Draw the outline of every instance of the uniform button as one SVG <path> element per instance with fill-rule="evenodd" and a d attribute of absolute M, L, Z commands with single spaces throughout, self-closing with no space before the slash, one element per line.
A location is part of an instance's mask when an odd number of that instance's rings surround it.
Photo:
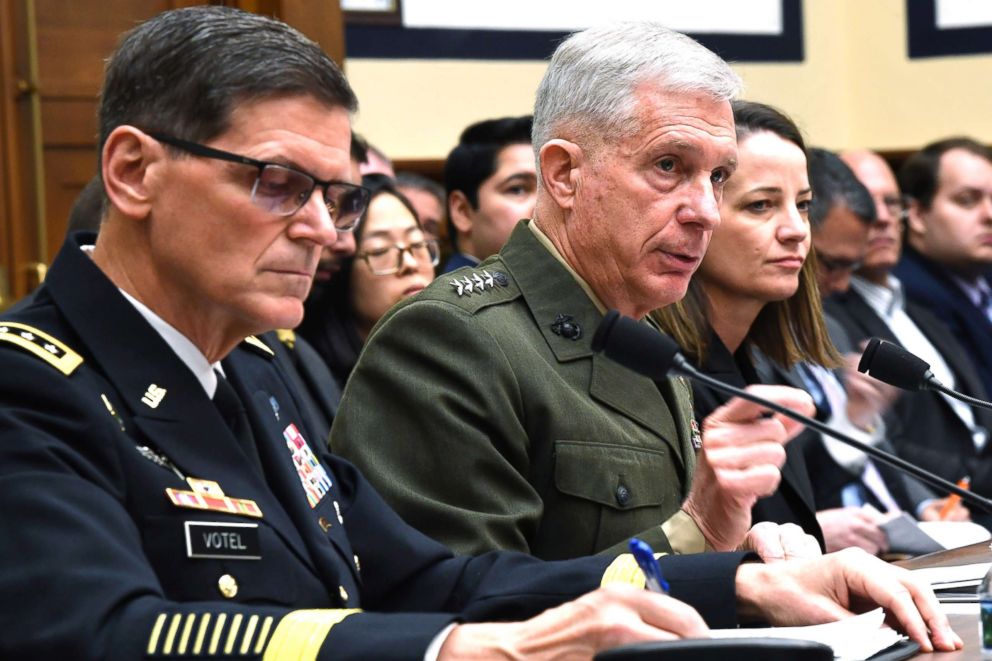
<path fill-rule="evenodd" d="M 339 595 L 343 602 L 347 602 L 349 597 L 348 593 L 344 587 L 339 585 Z"/>
<path fill-rule="evenodd" d="M 619 505 L 624 506 L 629 502 L 630 498 L 630 490 L 624 485 L 622 484 L 617 487 L 616 492 L 616 500 Z"/>
<path fill-rule="evenodd" d="M 232 576 L 228 574 L 223 574 L 218 581 L 218 588 L 221 594 L 226 598 L 230 599 L 236 597 L 238 590 L 238 585 L 236 579 Z"/>
<path fill-rule="evenodd" d="M 356 568 L 360 573 L 361 569 L 360 562 L 359 558 L 357 554 L 353 556 L 354 562 Z"/>
<path fill-rule="evenodd" d="M 326 518 L 322 516 L 318 519 L 318 524 L 325 533 L 332 527 L 331 521 Z"/>

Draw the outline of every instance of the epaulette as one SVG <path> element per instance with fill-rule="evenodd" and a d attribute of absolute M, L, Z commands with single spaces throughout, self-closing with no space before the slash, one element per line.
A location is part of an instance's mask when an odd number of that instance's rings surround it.
<path fill-rule="evenodd" d="M 68 376 L 83 362 L 83 357 L 55 338 L 33 327 L 21 323 L 0 321 L 0 341 L 11 343 L 33 354 Z"/>
<path fill-rule="evenodd" d="M 252 350 L 261 355 L 271 358 L 275 356 L 275 353 L 264 342 L 254 335 L 246 337 L 243 341 L 243 344 L 247 344 Z"/>
<path fill-rule="evenodd" d="M 291 350 L 295 348 L 296 338 L 295 332 L 291 329 L 277 329 L 275 332 L 279 341 Z"/>

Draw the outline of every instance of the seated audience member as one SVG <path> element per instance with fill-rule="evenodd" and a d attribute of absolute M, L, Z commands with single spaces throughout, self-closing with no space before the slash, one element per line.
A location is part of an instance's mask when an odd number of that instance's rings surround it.
<path fill-rule="evenodd" d="M 810 436 L 805 448 L 818 508 L 818 518 L 828 541 L 827 551 L 855 545 L 874 554 L 886 552 L 890 547 L 881 525 L 902 510 L 918 515 L 938 512 L 941 505 L 932 491 L 896 470 L 828 436 L 816 434 Z M 822 297 L 843 294 L 849 287 L 852 272 L 866 259 L 871 232 L 875 232 L 876 206 L 869 192 L 835 153 L 812 148 L 810 158 L 810 175 L 815 197 L 810 212 L 813 243 L 816 254 L 818 283 Z M 867 444 L 895 454 L 887 438 L 897 426 L 883 423 L 883 418 L 899 393 L 896 389 L 859 372 L 856 367 L 860 358 L 841 323 L 827 315 L 828 326 L 835 344 L 845 355 L 844 368 L 834 371 L 808 364 L 800 373 L 817 399 L 827 424 Z"/>
<path fill-rule="evenodd" d="M 795 535 L 796 529 L 768 524 L 752 531 L 750 511 L 755 498 L 776 490 L 784 443 L 799 427 L 778 417 L 768 424 L 760 408 L 735 400 L 708 418 L 697 458 L 699 435 L 693 428 L 690 389 L 681 378 L 654 383 L 591 351 L 594 332 L 609 307 L 636 318 L 681 299 L 719 218 L 716 201 L 738 158 L 729 99 L 739 90 L 739 79 L 722 60 L 690 39 L 650 23 L 627 23 L 578 33 L 559 47 L 538 90 L 533 129 L 541 174 L 533 220 L 519 223 L 500 252 L 476 267 L 438 278 L 423 292 L 392 308 L 369 336 L 332 427 L 331 450 L 357 464 L 407 522 L 463 553 L 512 548 L 551 560 L 622 549 L 631 535 L 643 535 L 656 549 L 672 547 L 683 552 L 733 549 L 769 533 Z M 791 388 L 771 387 L 766 393 L 788 406 L 812 413 L 810 395 Z M 798 535 L 804 549 L 819 552 L 814 539 Z"/>
<path fill-rule="evenodd" d="M 391 180 L 381 175 L 369 175 L 362 180 L 371 193 L 371 199 L 364 218 L 354 231 L 357 250 L 354 256 L 343 261 L 340 272 L 328 284 L 320 301 L 307 309 L 298 333 L 308 339 L 323 359 L 342 388 L 355 364 L 365 340 L 375 323 L 396 303 L 424 289 L 434 279 L 434 267 L 438 262 L 438 247 L 435 241 L 427 237 L 419 222 L 412 204 L 399 192 Z"/>
<path fill-rule="evenodd" d="M 353 256 L 355 252 L 355 237 L 352 231 L 339 232 L 333 244 L 323 247 L 312 287 L 306 302 L 307 307 L 319 299 L 322 295 L 326 284 L 340 271 L 343 261 Z M 350 181 L 354 183 L 360 183 L 362 179 L 361 166 L 368 161 L 368 146 L 358 134 L 352 132 L 351 137 L 350 157 L 351 167 Z"/>
<path fill-rule="evenodd" d="M 807 162 L 803 138 L 791 120 L 769 105 L 736 100 L 733 105 L 738 147 L 738 169 L 725 186 L 720 205 L 720 225 L 714 229 L 708 248 L 683 300 L 654 314 L 662 329 L 673 337 L 702 372 L 739 387 L 758 383 L 798 385 L 781 378 L 764 379 L 756 371 L 752 352 L 758 351 L 785 370 L 802 361 L 831 365 L 836 358 L 823 323 L 812 260 L 806 260 L 810 249 L 809 206 L 813 195 L 807 174 Z M 815 513 L 813 492 L 799 440 L 789 443 L 780 486 L 775 493 L 757 501 L 752 511 L 753 520 L 797 524 L 824 543 Z M 730 397 L 707 386 L 693 382 L 694 406 L 697 419 L 702 420 L 725 403 Z"/>
<path fill-rule="evenodd" d="M 987 393 L 992 393 L 992 287 L 986 275 L 992 267 L 992 152 L 986 147 L 968 138 L 952 138 L 931 144 L 909 158 L 899 172 L 899 185 L 908 199 L 906 244 L 902 258 L 894 272 L 901 282 L 908 298 L 928 308 L 942 322 L 965 351 L 977 371 Z M 984 446 L 982 452 L 992 452 Z"/>
<path fill-rule="evenodd" d="M 462 132 L 458 144 L 449 154 L 445 164 L 445 186 L 447 193 L 448 231 L 454 251 L 442 269 L 444 274 L 463 266 L 472 266 L 500 250 L 519 221 L 532 215 L 535 203 L 536 179 L 534 154 L 531 144 L 532 116 L 523 116 L 487 120 L 471 125 Z"/>
<path fill-rule="evenodd" d="M 769 565 L 742 562 L 744 554 L 661 558 L 673 597 L 606 583 L 636 579 L 630 555 L 546 563 L 515 553 L 459 558 L 401 522 L 354 468 L 304 439 L 314 432 L 269 352 L 250 334 L 297 324 L 321 247 L 356 221 L 366 201 L 348 179 L 349 123 L 357 102 L 344 77 L 316 45 L 279 22 L 221 7 L 200 7 L 163 13 L 128 33 L 108 63 L 99 114 L 101 171 L 108 202 L 96 245 L 81 245 L 81 233 L 68 238 L 31 306 L 0 324 L 0 493 L 0 658 L 113 659 L 193 657 L 381 659 L 560 658 L 569 653 L 588 659 L 603 648 L 635 641 L 706 635 L 706 624 L 734 626 L 738 614 L 789 624 L 838 619 L 861 607 L 885 606 L 924 649 L 961 647 L 930 590 L 904 570 L 869 562 L 857 552 Z"/>
<path fill-rule="evenodd" d="M 417 173 L 404 171 L 396 173 L 396 187 L 410 202 L 416 211 L 421 224 L 426 235 L 436 241 L 441 245 L 446 236 L 445 229 L 446 221 L 444 188 L 435 181 Z"/>
<path fill-rule="evenodd" d="M 981 399 L 988 397 L 968 353 L 926 306 L 906 297 L 902 281 L 892 272 L 900 258 L 902 235 L 901 219 L 904 209 L 895 178 L 887 163 L 879 155 L 866 151 L 855 151 L 841 155 L 873 196 L 878 218 L 870 230 L 866 253 L 846 292 L 837 293 L 825 302 L 826 309 L 842 326 L 852 341 L 859 344 L 871 337 L 879 337 L 898 344 L 924 359 L 941 382 L 951 388 Z M 899 454 L 911 461 L 954 482 L 970 476 L 973 489 L 985 495 L 992 495 L 992 458 L 986 445 L 988 430 L 992 428 L 992 412 L 970 406 L 933 391 L 901 392 L 886 420 L 886 434 Z M 939 498 L 916 512 L 923 520 L 935 520 L 945 500 Z M 967 510 L 960 505 L 949 513 L 951 519 L 967 518 Z M 922 495 L 927 489 L 909 480 L 911 488 Z"/>

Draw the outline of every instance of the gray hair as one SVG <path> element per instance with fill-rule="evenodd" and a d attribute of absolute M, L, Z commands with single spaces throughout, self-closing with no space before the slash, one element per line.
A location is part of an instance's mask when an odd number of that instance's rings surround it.
<path fill-rule="evenodd" d="M 672 92 L 703 93 L 719 101 L 729 101 L 741 93 L 742 81 L 721 58 L 692 39 L 653 22 L 635 22 L 627 21 L 588 29 L 574 34 L 559 45 L 538 88 L 535 105 L 532 138 L 535 154 L 567 124 L 591 135 L 626 136 L 637 129 L 634 91 L 642 83 L 653 80 Z"/>

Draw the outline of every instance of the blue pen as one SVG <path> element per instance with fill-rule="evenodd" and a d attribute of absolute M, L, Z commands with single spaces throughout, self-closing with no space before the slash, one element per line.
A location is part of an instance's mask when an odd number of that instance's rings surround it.
<path fill-rule="evenodd" d="M 647 588 L 653 592 L 663 594 L 668 594 L 669 586 L 662 574 L 660 566 L 650 546 L 645 542 L 633 536 L 629 542 L 629 548 L 645 577 Z"/>

